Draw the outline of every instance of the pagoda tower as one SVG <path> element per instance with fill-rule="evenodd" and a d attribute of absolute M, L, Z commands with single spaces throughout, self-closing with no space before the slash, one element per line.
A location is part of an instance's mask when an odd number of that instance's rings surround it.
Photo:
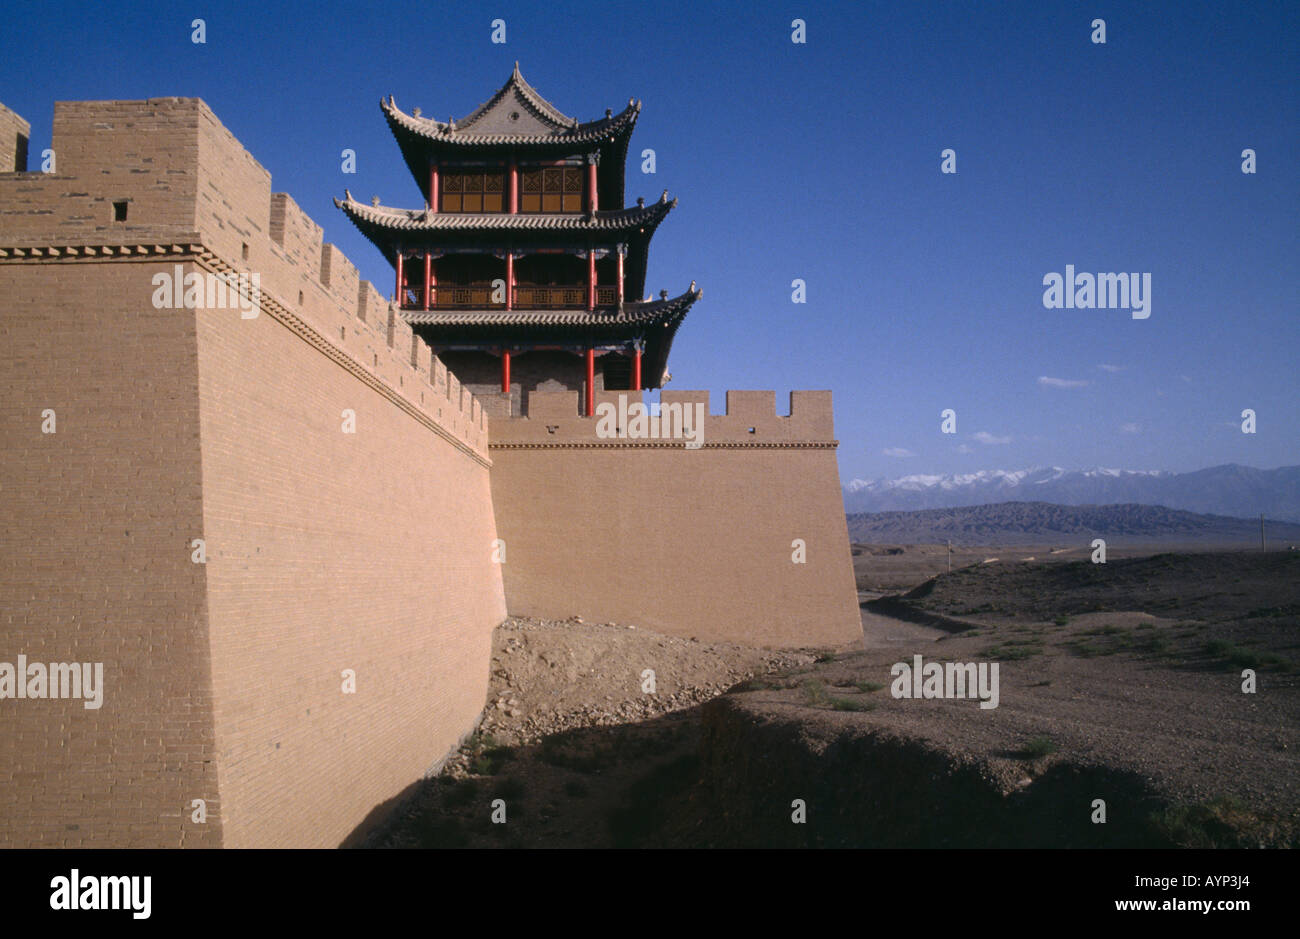
<path fill-rule="evenodd" d="M 623 207 L 627 146 L 642 105 L 632 100 L 622 112 L 583 124 L 559 111 L 524 80 L 517 64 L 507 82 L 487 101 L 462 120 L 439 121 L 400 110 L 391 96 L 380 105 L 425 202 L 419 209 L 360 204 L 350 194 L 335 203 L 395 267 L 395 301 L 402 317 L 494 417 L 524 416 L 530 391 L 579 391 L 580 413 L 591 416 L 597 391 L 658 389 L 668 380 L 667 362 L 674 334 L 701 292 L 694 284 L 678 297 L 643 298 L 649 242 L 658 226 L 676 204 L 665 192 L 656 203 Z"/>

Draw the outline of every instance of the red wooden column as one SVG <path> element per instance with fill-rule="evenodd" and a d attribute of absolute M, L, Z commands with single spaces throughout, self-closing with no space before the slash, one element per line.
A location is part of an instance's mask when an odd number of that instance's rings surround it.
<path fill-rule="evenodd" d="M 506 252 L 505 305 L 506 310 L 513 310 L 514 287 L 515 283 L 514 272 L 514 256 L 513 252 Z"/>
<path fill-rule="evenodd" d="M 617 271 L 616 275 L 617 283 L 617 303 L 621 309 L 624 302 L 624 253 L 623 246 L 617 247 Z"/>
<path fill-rule="evenodd" d="M 586 416 L 594 416 L 594 382 L 595 372 L 594 365 L 595 359 L 594 352 L 594 348 L 589 346 L 586 350 L 586 393 L 585 412 Z"/>
<path fill-rule="evenodd" d="M 587 180 L 588 208 L 590 212 L 595 213 L 598 209 L 597 165 L 594 158 L 589 158 L 587 165 Z"/>
<path fill-rule="evenodd" d="M 430 257 L 427 263 L 426 269 L 428 273 L 427 280 L 429 284 L 430 308 L 436 307 L 437 301 L 437 290 L 436 267 L 433 263 L 430 252 Z"/>
<path fill-rule="evenodd" d="M 510 392 L 511 378 L 511 352 L 507 349 L 502 349 L 502 392 L 507 394 Z"/>
<path fill-rule="evenodd" d="M 637 391 L 642 391 L 642 350 L 641 343 L 637 341 L 634 351 L 632 383 L 632 390 Z"/>
<path fill-rule="evenodd" d="M 518 214 L 519 198 L 519 181 L 518 166 L 516 161 L 512 160 L 510 164 L 509 175 L 509 203 L 508 210 L 510 214 Z"/>
<path fill-rule="evenodd" d="M 438 163 L 432 162 L 430 168 L 430 204 L 431 212 L 435 213 L 440 211 L 440 177 Z"/>
<path fill-rule="evenodd" d="M 588 258 L 588 267 L 587 302 L 586 307 L 588 311 L 594 310 L 596 303 L 596 258 L 595 249 L 589 251 Z"/>
<path fill-rule="evenodd" d="M 432 261 L 431 252 L 426 250 L 424 254 L 424 278 L 423 301 L 423 310 L 430 310 L 432 295 L 431 291 Z"/>
<path fill-rule="evenodd" d="M 404 301 L 405 276 L 402 251 L 400 246 L 397 251 L 396 264 L 396 297 L 399 309 L 401 308 Z"/>

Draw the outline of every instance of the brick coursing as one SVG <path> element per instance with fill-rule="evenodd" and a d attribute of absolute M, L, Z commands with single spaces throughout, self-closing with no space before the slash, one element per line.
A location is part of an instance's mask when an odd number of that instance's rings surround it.
<path fill-rule="evenodd" d="M 0 556 L 0 607 L 5 625 L 0 660 L 104 662 L 104 706 L 87 711 L 80 700 L 0 700 L 0 844 L 14 846 L 336 846 L 358 833 L 474 726 L 486 690 L 491 629 L 506 615 L 499 568 L 489 560 L 495 532 L 489 494 L 486 415 L 353 268 L 287 195 L 271 193 L 269 176 L 198 100 L 161 99 L 144 102 L 80 102 L 55 105 L 56 174 L 0 174 L 0 378 L 7 524 L 25 540 Z M 154 309 L 155 275 L 257 272 L 263 301 L 255 319 L 229 308 Z M 57 433 L 41 434 L 41 412 L 55 410 Z M 207 564 L 191 563 L 195 538 L 206 544 Z M 207 823 L 192 822 L 194 799 L 206 802 Z M 344 409 L 356 413 L 356 434 L 343 433 Z M 356 694 L 342 693 L 346 668 L 356 674 Z M 127 201 L 127 220 L 114 221 L 114 201 Z"/>
<path fill-rule="evenodd" d="M 54 111 L 55 173 L 0 172 L 0 485 L 12 541 L 0 555 L 0 661 L 103 662 L 106 688 L 99 711 L 74 700 L 0 700 L 0 846 L 335 846 L 356 838 L 473 727 L 486 696 L 492 628 L 510 611 L 639 623 L 665 632 L 770 645 L 805 646 L 851 641 L 861 634 L 835 459 L 829 392 L 794 392 L 789 417 L 776 416 L 772 392 L 728 392 L 726 414 L 708 417 L 700 451 L 665 442 L 604 440 L 576 409 L 584 375 L 538 356 L 518 356 L 510 395 L 501 394 L 489 365 L 467 359 L 449 370 L 287 194 L 272 193 L 270 176 L 197 98 L 57 103 Z M 155 309 L 155 277 L 258 274 L 262 299 L 256 318 L 222 306 Z M 26 122 L 0 108 L 0 161 Z M 707 394 L 663 391 L 664 402 L 707 402 Z M 794 538 L 807 543 L 807 564 L 791 563 Z M 45 410 L 56 412 L 57 433 L 40 433 Z M 204 540 L 207 563 L 193 564 L 194 539 Z M 597 399 L 616 401 L 597 369 Z M 194 799 L 206 803 L 207 823 L 192 821 Z M 344 670 L 355 673 L 356 694 L 343 694 Z M 496 539 L 505 541 L 506 564 L 492 562 Z"/>

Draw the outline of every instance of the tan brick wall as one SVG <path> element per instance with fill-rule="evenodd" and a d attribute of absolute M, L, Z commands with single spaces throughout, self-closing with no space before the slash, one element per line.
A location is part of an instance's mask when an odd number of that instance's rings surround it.
<path fill-rule="evenodd" d="M 517 612 L 631 621 L 674 633 L 776 645 L 851 643 L 861 635 L 833 447 L 829 392 L 795 392 L 790 418 L 776 417 L 771 392 L 730 392 L 727 414 L 708 418 L 703 450 L 598 441 L 573 392 L 535 395 L 524 418 L 492 425 L 478 402 L 287 195 L 272 193 L 270 177 L 198 99 L 57 103 L 53 135 L 57 174 L 0 174 L 0 411 L 7 451 L 0 467 L 8 530 L 21 539 L 0 554 L 1 658 L 105 663 L 105 708 L 88 712 L 79 701 L 0 701 L 0 844 L 330 846 L 341 843 L 445 754 L 474 723 L 487 689 L 490 633 L 510 602 Z M 154 310 L 151 276 L 236 272 L 261 278 L 262 308 L 249 320 L 234 309 Z M 56 410 L 59 433 L 40 435 L 40 411 Z M 209 563 L 192 565 L 190 541 L 205 538 Z M 208 824 L 190 823 L 190 803 L 208 800 Z M 490 562 L 497 534 L 507 541 L 505 568 Z M 793 539 L 807 542 L 807 565 L 791 564 Z M 356 411 L 356 434 L 342 432 L 343 409 Z M 355 671 L 356 694 L 342 693 L 343 670 Z M 127 201 L 128 219 L 113 220 L 112 202 Z M 665 402 L 694 400 L 689 393 L 664 392 Z"/>
<path fill-rule="evenodd" d="M 0 102 L 0 173 L 15 172 L 25 172 L 27 169 L 30 126 L 29 122 Z"/>
<path fill-rule="evenodd" d="M 108 690 L 104 710 L 85 711 L 78 702 L 0 701 L 0 844 L 336 846 L 425 772 L 471 728 L 485 700 L 492 629 L 505 614 L 499 567 L 489 559 L 495 532 L 490 502 L 486 415 L 474 400 L 288 197 L 270 192 L 270 178 L 199 100 L 56 104 L 57 173 L 0 177 L 0 283 L 4 402 L 6 523 L 28 541 L 0 554 L 0 604 L 9 644 L 0 659 L 104 660 Z M 249 320 L 238 309 L 154 310 L 151 276 L 219 271 L 260 276 L 263 308 Z M 188 821 L 192 798 L 209 799 L 209 823 L 201 829 Z M 39 435 L 42 407 L 58 410 L 59 435 Z M 208 564 L 189 563 L 193 537 L 206 539 Z M 129 200 L 127 223 L 112 222 L 111 201 Z M 342 434 L 342 409 L 356 410 L 357 434 Z M 343 669 L 355 670 L 357 694 L 342 694 Z"/>
<path fill-rule="evenodd" d="M 505 616 L 499 568 L 489 562 L 494 528 L 487 469 L 268 315 L 244 321 L 231 311 L 203 311 L 199 321 L 205 525 L 211 550 L 208 572 L 220 776 L 227 846 L 337 846 L 376 807 L 418 778 L 471 728 L 486 697 L 491 629 Z M 341 693 L 344 668 L 356 671 L 356 694 Z M 344 408 L 356 413 L 356 434 L 342 433 Z"/>
<path fill-rule="evenodd" d="M 31 661 L 104 663 L 103 707 L 88 711 L 80 700 L 0 700 L 0 846 L 216 846 L 222 826 L 216 776 L 203 567 L 191 563 L 191 539 L 203 537 L 197 351 L 193 317 L 152 309 L 149 277 L 162 266 L 154 263 L 9 263 L 0 264 L 0 481 L 5 534 L 0 554 L 0 661 L 14 663 L 21 652 Z M 189 821 L 192 799 L 207 799 L 210 819 L 202 826 Z M 44 409 L 55 411 L 56 433 L 41 433 Z"/>
<path fill-rule="evenodd" d="M 596 437 L 597 418 L 575 418 L 576 392 L 532 395 L 528 418 L 494 422 L 492 488 L 499 535 L 506 543 L 505 584 L 507 603 L 513 614 L 559 617 L 577 614 L 589 620 L 627 622 L 678 635 L 772 646 L 818 646 L 861 642 L 861 626 L 835 455 L 829 392 L 794 392 L 791 417 L 776 416 L 773 392 L 728 392 L 727 414 L 707 417 L 702 449 Z M 664 403 L 708 404 L 707 392 L 662 392 Z M 795 538 L 806 544 L 806 564 L 792 563 Z M 617 401 L 618 392 L 601 392 L 596 401 Z"/>

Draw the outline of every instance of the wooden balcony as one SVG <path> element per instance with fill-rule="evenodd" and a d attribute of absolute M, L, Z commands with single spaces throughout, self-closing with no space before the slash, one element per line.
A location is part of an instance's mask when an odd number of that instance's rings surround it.
<path fill-rule="evenodd" d="M 515 286 L 512 309 L 586 309 L 588 287 L 584 284 L 570 285 L 519 285 Z M 466 285 L 440 285 L 433 288 L 429 309 L 439 310 L 504 308 L 506 304 L 492 301 L 493 287 L 490 282 Z M 422 287 L 408 287 L 404 293 L 402 308 L 410 310 L 424 310 Z M 617 302 L 617 287 L 597 285 L 596 290 L 596 306 L 601 307 L 614 306 Z"/>

